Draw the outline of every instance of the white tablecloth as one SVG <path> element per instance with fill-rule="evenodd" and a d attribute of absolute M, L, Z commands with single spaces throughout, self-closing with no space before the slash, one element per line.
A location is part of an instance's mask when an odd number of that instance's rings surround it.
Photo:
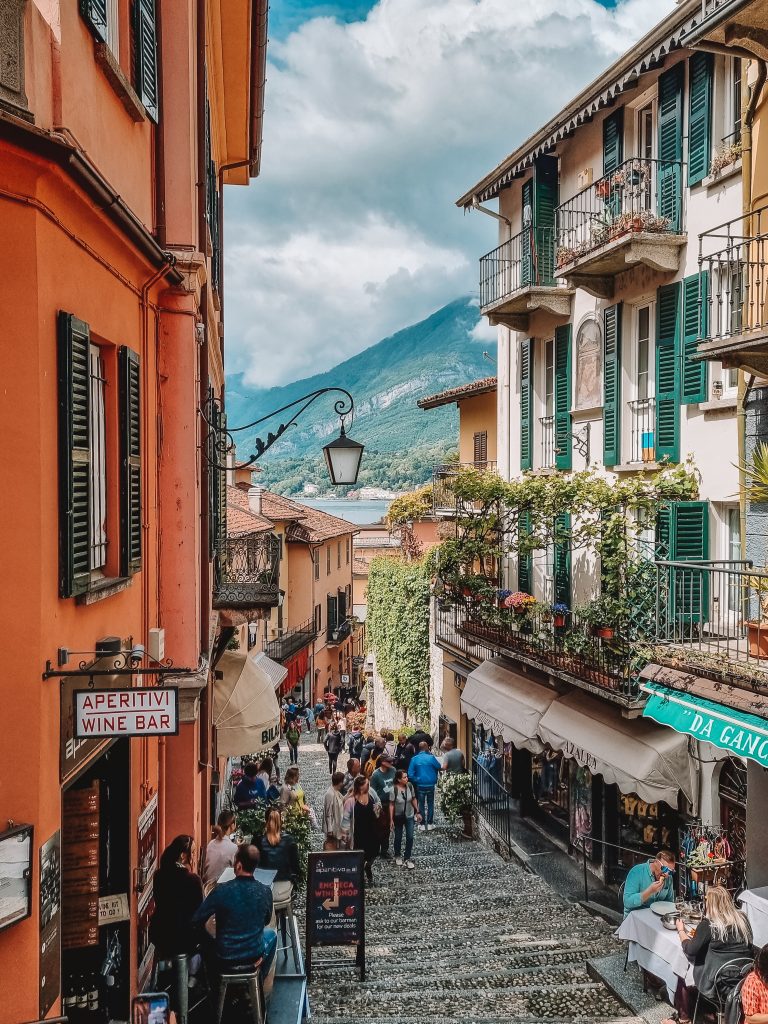
<path fill-rule="evenodd" d="M 745 890 L 737 897 L 752 927 L 754 945 L 761 947 L 768 942 L 768 885 L 750 890 Z"/>
<path fill-rule="evenodd" d="M 254 872 L 254 878 L 258 881 L 267 886 L 271 886 L 277 873 L 277 870 L 257 868 Z M 234 869 L 230 866 L 224 870 L 217 880 L 217 884 L 222 884 L 235 878 Z"/>
<path fill-rule="evenodd" d="M 693 986 L 693 966 L 688 960 L 683 951 L 678 933 L 664 928 L 660 917 L 648 908 L 631 911 L 614 935 L 629 943 L 629 961 L 638 963 L 640 967 L 664 981 L 672 1003 L 679 979 L 683 977 L 688 985 Z"/>

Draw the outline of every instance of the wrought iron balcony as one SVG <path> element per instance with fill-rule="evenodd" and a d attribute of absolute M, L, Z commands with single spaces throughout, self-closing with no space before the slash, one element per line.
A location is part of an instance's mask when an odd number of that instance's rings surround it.
<path fill-rule="evenodd" d="M 213 607 L 246 610 L 253 608 L 277 606 L 279 598 L 280 544 L 278 539 L 272 532 L 228 537 L 223 552 L 215 560 Z"/>
<path fill-rule="evenodd" d="M 684 165 L 679 161 L 634 158 L 626 161 L 560 205 L 556 212 L 557 238 L 555 277 L 586 290 L 597 297 L 609 298 L 613 296 L 615 275 L 639 263 L 660 272 L 673 272 L 679 269 L 681 247 L 686 243 L 683 198 Z"/>
<path fill-rule="evenodd" d="M 480 261 L 480 298 L 481 312 L 489 316 L 491 324 L 502 323 L 515 329 L 527 330 L 529 313 L 540 309 L 565 319 L 569 318 L 573 290 L 561 287 L 554 277 L 555 235 L 554 228 L 527 228 L 482 257 Z"/>
<path fill-rule="evenodd" d="M 433 471 L 433 514 L 438 517 L 454 517 L 456 513 L 456 495 L 453 485 L 456 478 L 463 470 L 472 469 L 496 473 L 497 465 L 495 461 L 484 460 L 473 463 L 447 463 L 436 466 Z"/>
<path fill-rule="evenodd" d="M 285 661 L 312 643 L 317 635 L 313 618 L 295 628 L 283 631 L 282 635 L 273 640 L 266 641 L 263 648 L 264 652 L 269 658 L 280 662 Z"/>
<path fill-rule="evenodd" d="M 755 570 L 748 561 L 714 561 L 695 563 L 690 562 L 658 561 L 657 565 L 658 579 L 656 606 L 656 643 L 667 647 L 665 662 L 681 669 L 712 677 L 730 684 L 754 687 L 756 679 L 768 688 L 768 573 Z"/>
<path fill-rule="evenodd" d="M 655 412 L 656 404 L 654 398 L 646 398 L 627 402 L 628 407 L 630 430 L 630 444 L 629 463 L 635 463 L 655 462 Z"/>
<path fill-rule="evenodd" d="M 701 235 L 699 253 L 700 279 L 699 283 L 700 337 L 699 353 L 703 358 L 720 360 L 725 367 L 738 367 L 759 375 L 768 375 L 768 205 L 752 213 L 725 223 Z"/>
<path fill-rule="evenodd" d="M 352 625 L 351 620 L 347 619 L 342 622 L 332 627 L 327 628 L 326 642 L 328 646 L 337 646 L 344 642 L 351 634 Z"/>

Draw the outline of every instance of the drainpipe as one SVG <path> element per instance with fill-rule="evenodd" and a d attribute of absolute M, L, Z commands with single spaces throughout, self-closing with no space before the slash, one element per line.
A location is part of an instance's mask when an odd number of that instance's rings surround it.
<path fill-rule="evenodd" d="M 512 225 L 510 219 L 480 204 L 477 196 L 473 196 L 472 201 L 472 209 L 485 214 L 497 220 L 506 224 L 510 231 L 510 237 Z"/>

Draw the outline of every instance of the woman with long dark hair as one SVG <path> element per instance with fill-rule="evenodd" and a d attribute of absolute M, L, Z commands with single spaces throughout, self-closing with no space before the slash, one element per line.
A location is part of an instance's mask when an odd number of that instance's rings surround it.
<path fill-rule="evenodd" d="M 365 884 L 369 887 L 373 884 L 372 865 L 380 847 L 380 840 L 378 819 L 382 812 L 381 802 L 376 794 L 369 787 L 369 781 L 363 774 L 355 778 L 353 786 L 353 795 L 345 801 L 342 823 L 342 833 L 346 840 L 346 844 L 350 849 L 363 850 L 364 857 Z"/>
<path fill-rule="evenodd" d="M 190 835 L 178 835 L 164 850 L 153 879 L 154 912 L 150 924 L 150 938 L 160 958 L 166 959 L 179 954 L 193 952 L 198 943 L 191 925 L 192 917 L 203 900 L 203 883 L 194 869 L 195 851 L 194 838 Z"/>

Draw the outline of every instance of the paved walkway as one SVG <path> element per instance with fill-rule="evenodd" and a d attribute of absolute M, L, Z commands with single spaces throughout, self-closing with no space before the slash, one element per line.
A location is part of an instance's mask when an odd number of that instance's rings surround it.
<path fill-rule="evenodd" d="M 366 894 L 367 978 L 363 984 L 349 967 L 318 969 L 309 992 L 315 1024 L 435 1024 L 439 1021 L 475 1024 L 582 1022 L 591 1024 L 632 1019 L 604 985 L 589 978 L 585 961 L 616 951 L 611 927 L 562 897 L 541 878 L 505 861 L 482 843 L 462 839 L 442 822 L 433 832 L 416 834 L 414 871 L 396 867 L 393 860 L 374 863 L 374 888 Z M 326 754 L 318 744 L 304 743 L 300 749 L 302 784 L 316 811 L 329 782 Z"/>

